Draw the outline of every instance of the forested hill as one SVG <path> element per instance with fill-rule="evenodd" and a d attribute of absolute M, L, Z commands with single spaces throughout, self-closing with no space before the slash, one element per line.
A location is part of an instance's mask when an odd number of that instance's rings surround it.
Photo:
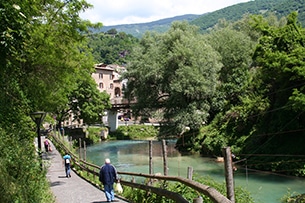
<path fill-rule="evenodd" d="M 166 31 L 170 28 L 171 23 L 175 21 L 186 21 L 190 22 L 199 17 L 200 15 L 191 14 L 187 14 L 187 15 L 178 16 L 170 18 L 163 19 L 147 23 L 129 24 L 118 25 L 110 26 L 106 26 L 102 27 L 100 31 L 105 32 L 109 31 L 107 30 L 115 29 L 119 32 L 124 32 L 132 35 L 139 38 L 140 37 L 147 31 L 165 32 Z"/>
<path fill-rule="evenodd" d="M 274 12 L 278 17 L 286 16 L 293 11 L 298 11 L 299 13 L 298 18 L 303 27 L 305 24 L 305 0 L 256 0 L 234 5 L 218 10 L 214 12 L 208 13 L 201 15 L 192 15 L 192 14 L 173 17 L 147 23 L 107 26 L 104 26 L 100 31 L 105 32 L 112 29 L 115 29 L 119 32 L 124 32 L 132 35 L 139 38 L 147 31 L 163 32 L 167 31 L 173 21 L 187 21 L 191 23 L 200 27 L 200 29 L 204 31 L 212 27 L 221 19 L 226 19 L 226 21 L 235 21 L 242 18 L 243 15 L 250 14 L 261 14 L 266 15 L 270 12 Z"/>
<path fill-rule="evenodd" d="M 285 17 L 294 10 L 299 12 L 298 18 L 302 25 L 305 26 L 305 12 L 304 14 L 305 6 L 305 0 L 256 0 L 245 3 L 242 3 L 227 7 L 214 12 L 210 13 L 206 15 L 203 15 L 192 21 L 191 24 L 197 25 L 202 30 L 206 30 L 210 28 L 216 24 L 220 19 L 225 19 L 228 21 L 236 21 L 242 18 L 243 15 L 250 14 L 258 14 L 267 15 L 271 12 L 275 13 L 279 17 Z"/>

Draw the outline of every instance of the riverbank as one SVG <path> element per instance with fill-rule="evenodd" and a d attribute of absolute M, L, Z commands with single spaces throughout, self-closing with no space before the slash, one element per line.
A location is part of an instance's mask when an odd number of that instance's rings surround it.
<path fill-rule="evenodd" d="M 279 203 L 286 196 L 290 197 L 295 195 L 304 193 L 305 183 L 305 179 L 279 176 L 274 174 L 264 173 L 257 171 L 247 171 L 242 168 L 238 168 L 238 170 L 234 172 L 234 183 L 235 187 L 241 187 L 249 191 L 256 202 L 269 203 Z M 149 173 L 149 169 L 148 165 L 149 161 L 149 145 L 148 141 L 122 140 L 103 142 L 88 146 L 87 151 L 87 157 L 93 164 L 100 165 L 106 156 L 110 158 L 119 171 L 142 173 Z M 216 162 L 215 158 L 203 157 L 197 154 L 195 155 L 183 155 L 175 149 L 175 142 L 168 142 L 168 162 L 167 164 L 169 176 L 174 176 L 187 177 L 187 170 L 189 166 L 193 166 L 194 174 L 205 179 L 209 177 L 220 183 L 225 183 L 224 164 L 220 162 Z M 157 141 L 153 141 L 153 159 L 152 157 L 153 167 L 152 169 L 154 174 L 159 173 L 163 174 L 163 159 L 161 154 L 162 150 L 161 142 Z"/>

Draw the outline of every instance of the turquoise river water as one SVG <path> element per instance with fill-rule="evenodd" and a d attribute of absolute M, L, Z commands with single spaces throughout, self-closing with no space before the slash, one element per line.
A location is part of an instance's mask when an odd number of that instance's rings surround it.
<path fill-rule="evenodd" d="M 105 158 L 110 158 L 113 165 L 115 165 L 118 171 L 149 173 L 149 141 L 106 141 L 87 147 L 87 160 L 97 165 L 102 165 Z M 283 196 L 288 194 L 288 191 L 298 194 L 305 193 L 305 179 L 289 177 L 285 177 L 272 174 L 255 172 L 248 170 L 238 169 L 234 174 L 234 182 L 235 186 L 240 186 L 246 188 L 257 203 L 280 203 Z M 171 176 L 180 176 L 186 178 L 187 176 L 187 168 L 192 166 L 194 170 L 194 174 L 205 176 L 207 175 L 220 182 L 224 182 L 225 180 L 223 163 L 216 162 L 215 159 L 192 155 L 182 156 L 174 147 L 174 141 L 169 141 L 167 146 L 168 152 L 168 174 Z M 163 163 L 161 142 L 153 141 L 153 173 L 159 173 L 163 174 Z"/>

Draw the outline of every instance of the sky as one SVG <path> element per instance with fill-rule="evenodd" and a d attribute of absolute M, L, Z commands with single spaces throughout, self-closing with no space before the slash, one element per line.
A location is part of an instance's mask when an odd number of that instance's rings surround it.
<path fill-rule="evenodd" d="M 85 0 L 94 6 L 94 8 L 86 10 L 84 13 L 80 14 L 81 19 L 89 20 L 93 23 L 101 22 L 104 26 L 125 24 L 144 23 L 150 22 L 162 19 L 167 18 L 178 16 L 186 14 L 203 14 L 208 12 L 212 12 L 235 4 L 251 1 L 249 0 Z"/>

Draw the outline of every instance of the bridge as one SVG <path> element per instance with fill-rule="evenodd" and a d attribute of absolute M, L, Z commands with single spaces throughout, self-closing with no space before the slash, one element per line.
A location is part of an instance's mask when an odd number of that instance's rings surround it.
<path fill-rule="evenodd" d="M 131 101 L 131 102 L 126 99 L 124 99 L 120 97 L 119 97 L 111 100 L 111 102 L 112 108 L 107 111 L 107 118 L 108 124 L 110 128 L 110 131 L 114 131 L 117 129 L 118 125 L 118 121 L 119 111 L 122 110 L 130 109 L 132 105 L 136 103 L 135 101 Z"/>

